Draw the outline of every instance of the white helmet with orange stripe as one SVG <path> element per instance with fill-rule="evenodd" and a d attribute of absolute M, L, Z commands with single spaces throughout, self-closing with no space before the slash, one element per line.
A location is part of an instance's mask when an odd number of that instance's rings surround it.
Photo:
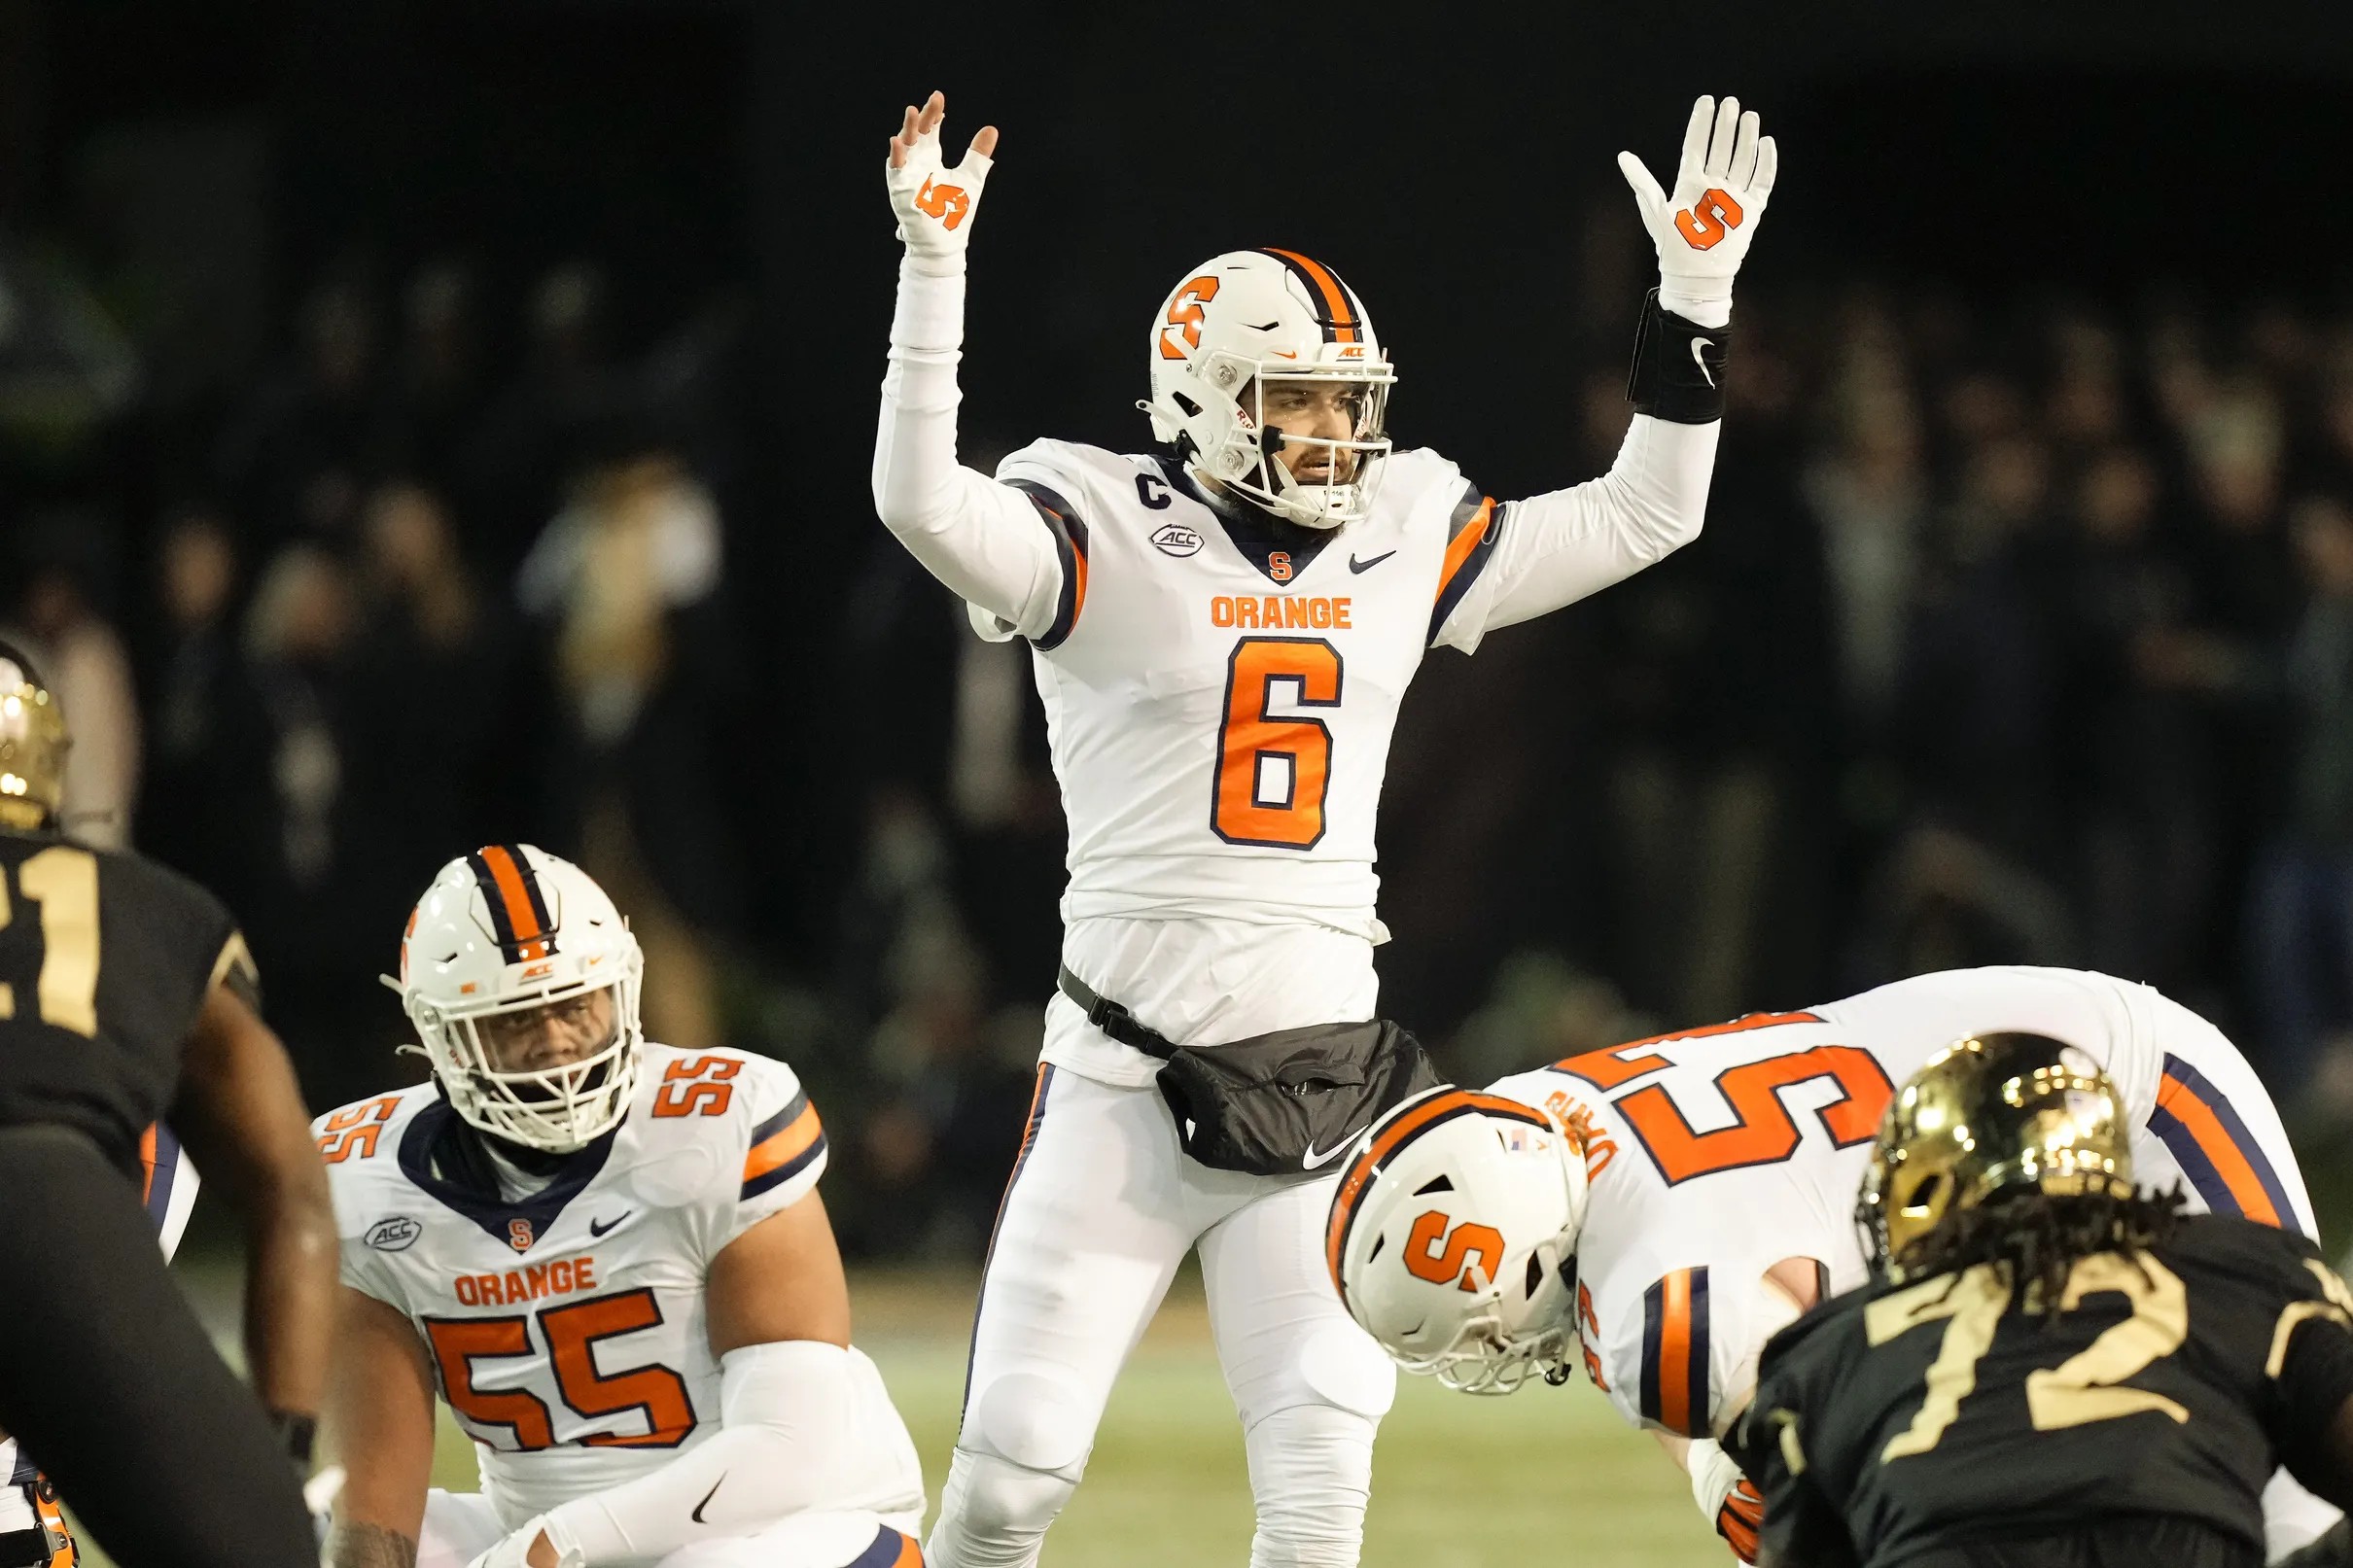
<path fill-rule="evenodd" d="M 1298 253 L 1272 249 L 1227 253 L 1205 262 L 1176 288 L 1153 324 L 1149 354 L 1151 398 L 1139 405 L 1150 416 L 1156 438 L 1175 445 L 1181 460 L 1200 475 L 1297 524 L 1333 529 L 1366 514 L 1391 443 L 1385 433 L 1387 391 L 1396 378 L 1358 298 L 1328 267 Z"/>
<path fill-rule="evenodd" d="M 492 845 L 443 865 L 413 910 L 402 946 L 398 990 L 451 1109 L 475 1129 L 512 1144 L 549 1154 L 576 1151 L 615 1128 L 627 1112 L 642 1055 L 640 997 L 643 958 L 639 945 L 607 893 L 579 867 L 529 845 Z"/>
<path fill-rule="evenodd" d="M 1588 1196 L 1586 1162 L 1574 1138 L 1540 1110 L 1501 1097 L 1444 1087 L 1403 1103 L 1367 1130 L 1344 1173 L 1327 1221 L 1326 1261 L 1347 1310 L 1401 1367 L 1468 1393 L 1510 1393 L 1536 1375 L 1558 1383 L 1568 1376 L 1579 1350 L 1573 1263 Z"/>

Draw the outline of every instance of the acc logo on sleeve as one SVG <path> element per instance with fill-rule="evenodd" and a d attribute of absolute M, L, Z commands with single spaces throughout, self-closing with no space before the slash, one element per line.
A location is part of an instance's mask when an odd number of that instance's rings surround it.
<path fill-rule="evenodd" d="M 412 1217 L 396 1215 L 378 1221 L 366 1233 L 365 1241 L 369 1248 L 389 1252 L 402 1251 L 413 1244 L 422 1234 L 422 1225 Z"/>

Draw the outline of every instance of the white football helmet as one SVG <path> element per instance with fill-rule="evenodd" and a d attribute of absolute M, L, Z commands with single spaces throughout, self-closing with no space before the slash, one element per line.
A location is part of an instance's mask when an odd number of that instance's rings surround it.
<path fill-rule="evenodd" d="M 579 867 L 530 845 L 492 845 L 444 864 L 413 910 L 402 943 L 398 990 L 446 1098 L 459 1117 L 485 1133 L 523 1147 L 554 1154 L 578 1150 L 616 1126 L 627 1112 L 642 1055 L 640 997 L 643 958 L 638 943 L 606 892 Z M 608 987 L 612 994 L 612 1038 L 585 1057 L 547 1068 L 506 1069 L 485 1035 L 484 1021 L 574 1000 Z"/>
<path fill-rule="evenodd" d="M 1176 288 L 1153 324 L 1149 353 L 1151 399 L 1138 405 L 1149 414 L 1156 438 L 1173 444 L 1189 468 L 1292 522 L 1330 529 L 1366 515 L 1390 445 L 1385 423 L 1388 389 L 1396 379 L 1360 302 L 1336 273 L 1302 254 L 1272 249 L 1227 253 L 1205 262 Z M 1345 382 L 1357 391 L 1352 431 L 1347 439 L 1267 436 L 1265 393 L 1270 384 L 1287 381 Z M 1328 448 L 1334 474 L 1348 473 L 1346 483 L 1298 483 L 1275 455 L 1278 448 Z"/>
<path fill-rule="evenodd" d="M 1577 1141 L 1543 1112 L 1501 1097 L 1444 1087 L 1408 1100 L 1376 1122 L 1357 1145 L 1335 1196 L 1327 1226 L 1326 1260 L 1346 1309 L 1401 1367 L 1467 1393 L 1510 1394 L 1534 1375 L 1558 1383 L 1570 1375 L 1581 1345 L 1575 1312 L 1573 1259 L 1589 1195 L 1585 1158 Z"/>

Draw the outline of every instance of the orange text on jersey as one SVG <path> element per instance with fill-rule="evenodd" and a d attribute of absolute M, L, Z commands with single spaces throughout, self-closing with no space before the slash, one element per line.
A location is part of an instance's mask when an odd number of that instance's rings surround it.
<path fill-rule="evenodd" d="M 1221 628 L 1237 627 L 1256 629 L 1351 629 L 1352 602 L 1351 597 L 1290 596 L 1220 596 L 1211 600 L 1211 619 L 1213 626 Z"/>
<path fill-rule="evenodd" d="M 1569 1132 L 1583 1151 L 1587 1162 L 1589 1178 L 1598 1176 L 1615 1157 L 1617 1146 L 1614 1140 L 1597 1127 L 1591 1110 L 1561 1092 L 1556 1092 L 1548 1098 L 1547 1108 Z"/>
<path fill-rule="evenodd" d="M 596 1288 L 593 1256 L 584 1255 L 498 1273 L 466 1274 L 456 1277 L 454 1289 L 459 1304 L 466 1307 L 516 1305 L 547 1297 Z"/>

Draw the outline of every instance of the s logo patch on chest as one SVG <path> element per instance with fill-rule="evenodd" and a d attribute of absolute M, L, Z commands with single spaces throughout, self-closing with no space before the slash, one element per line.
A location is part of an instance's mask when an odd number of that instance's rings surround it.
<path fill-rule="evenodd" d="M 1179 523 L 1172 522 L 1164 525 L 1150 536 L 1150 542 L 1165 554 L 1179 558 L 1188 557 L 1198 552 L 1203 547 L 1204 540 L 1200 533 Z"/>
<path fill-rule="evenodd" d="M 421 1223 L 407 1216 L 392 1216 L 376 1222 L 366 1234 L 365 1242 L 372 1249 L 389 1252 L 402 1251 L 413 1244 L 423 1233 Z"/>
<path fill-rule="evenodd" d="M 526 1252 L 535 1244 L 536 1236 L 530 1219 L 517 1217 L 510 1220 L 509 1226 L 509 1243 L 517 1252 Z"/>

